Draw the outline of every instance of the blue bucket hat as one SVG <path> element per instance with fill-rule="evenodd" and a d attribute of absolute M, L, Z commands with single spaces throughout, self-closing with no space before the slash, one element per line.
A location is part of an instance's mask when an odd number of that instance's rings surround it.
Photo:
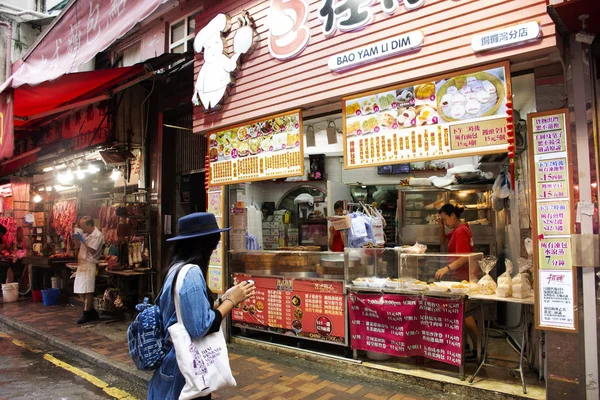
<path fill-rule="evenodd" d="M 232 228 L 219 228 L 214 214 L 206 212 L 198 212 L 183 217 L 178 220 L 178 229 L 179 235 L 175 237 L 167 239 L 167 241 L 175 241 L 199 237 L 207 235 L 214 234 L 230 230 Z"/>

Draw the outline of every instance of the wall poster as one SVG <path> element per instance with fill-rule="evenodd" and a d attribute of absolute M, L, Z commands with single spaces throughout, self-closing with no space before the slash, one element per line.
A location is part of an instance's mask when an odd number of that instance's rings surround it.
<path fill-rule="evenodd" d="M 411 84 L 361 94 L 343 99 L 344 151 L 345 168 L 349 169 L 394 163 L 403 163 L 427 160 L 507 152 L 509 147 L 507 103 L 511 97 L 509 63 L 499 63 Z"/>
<path fill-rule="evenodd" d="M 216 131 L 208 132 L 209 145 L 210 179 L 210 185 L 220 185 L 291 177 L 304 175 L 303 131 L 301 109 L 281 114 Z"/>
<path fill-rule="evenodd" d="M 571 183 L 571 172 L 569 168 L 569 144 L 567 139 L 569 123 L 567 109 L 528 114 L 530 176 L 532 194 L 531 211 L 533 228 L 535 292 L 536 305 L 535 316 L 537 329 L 576 332 L 578 328 L 574 310 L 577 297 L 575 281 L 575 271 L 572 265 L 572 248 L 571 235 L 573 231 L 573 213 Z"/>
<path fill-rule="evenodd" d="M 227 244 L 223 239 L 224 233 L 222 233 L 220 241 L 210 257 L 208 275 L 208 288 L 214 293 L 222 294 L 224 291 L 224 284 L 223 277 L 225 276 L 224 272 L 226 249 Z M 218 226 L 222 228 L 227 224 L 224 219 L 225 211 L 225 201 L 224 197 L 225 191 L 225 186 L 210 186 L 207 192 L 207 212 L 213 213 L 216 218 Z"/>

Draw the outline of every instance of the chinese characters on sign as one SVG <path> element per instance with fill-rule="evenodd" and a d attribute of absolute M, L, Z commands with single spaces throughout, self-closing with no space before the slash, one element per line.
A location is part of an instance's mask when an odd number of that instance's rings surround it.
<path fill-rule="evenodd" d="M 532 204 L 532 211 L 536 216 L 536 232 L 534 232 L 534 243 L 537 253 L 536 271 L 538 280 L 537 289 L 538 306 L 536 320 L 540 329 L 553 328 L 575 329 L 574 312 L 575 289 L 573 283 L 571 236 L 572 232 L 572 215 L 568 158 L 566 113 L 562 112 L 532 114 L 529 118 L 530 139 L 533 153 L 530 163 L 535 179 L 535 200 Z"/>
<path fill-rule="evenodd" d="M 223 293 L 223 263 L 225 252 L 223 238 L 223 234 L 221 234 L 221 239 L 216 248 L 211 255 L 209 262 L 209 279 L 208 283 L 209 289 L 216 293 Z M 223 204 L 224 187 L 220 186 L 213 186 L 209 188 L 207 195 L 207 211 L 214 214 L 216 218 L 218 226 L 222 228 L 223 224 L 224 202 Z"/>
<path fill-rule="evenodd" d="M 372 351 L 403 357 L 421 356 L 457 366 L 461 364 L 462 344 L 463 304 L 462 300 L 442 299 L 424 296 L 379 295 L 348 293 L 348 305 L 350 321 L 350 332 L 353 349 Z"/>
<path fill-rule="evenodd" d="M 538 22 L 533 21 L 504 28 L 499 30 L 473 35 L 472 40 L 472 47 L 473 51 L 478 52 L 519 44 L 535 40 L 539 38 L 541 31 L 540 26 Z"/>
<path fill-rule="evenodd" d="M 346 344 L 345 308 L 342 282 L 336 281 L 319 281 L 258 277 L 241 274 L 234 274 L 234 284 L 250 279 L 254 279 L 256 286 L 256 293 L 254 297 L 248 300 L 233 310 L 232 317 L 233 325 L 283 334 L 340 344 Z"/>
<path fill-rule="evenodd" d="M 299 176 L 304 174 L 304 163 L 302 143 L 302 119 L 299 110 L 243 125 L 216 132 L 209 132 L 209 143 L 210 177 L 211 184 L 223 184 L 280 178 L 284 177 Z"/>
<path fill-rule="evenodd" d="M 271 55 L 277 59 L 284 60 L 294 57 L 304 50 L 310 39 L 311 35 L 308 23 L 310 10 L 307 0 L 270 0 L 269 19 L 268 44 Z M 338 29 L 342 32 L 347 32 L 363 28 L 371 22 L 377 9 L 374 4 L 378 1 L 370 0 L 322 0 L 317 10 L 317 16 L 322 25 L 324 37 L 331 37 Z M 379 0 L 379 8 L 388 15 L 394 15 L 402 3 L 408 12 L 421 7 L 425 4 L 425 0 Z"/>
<path fill-rule="evenodd" d="M 344 107 L 345 169 L 358 168 L 367 166 L 467 156 L 472 154 L 499 153 L 508 152 L 506 99 L 510 97 L 506 64 L 481 70 L 476 70 L 437 80 L 375 93 L 369 93 L 344 99 Z"/>

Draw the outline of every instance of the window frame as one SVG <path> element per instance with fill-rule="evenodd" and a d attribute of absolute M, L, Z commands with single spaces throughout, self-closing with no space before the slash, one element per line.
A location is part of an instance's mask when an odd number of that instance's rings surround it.
<path fill-rule="evenodd" d="M 184 52 L 193 51 L 193 48 L 187 48 L 187 43 L 196 36 L 196 32 L 189 33 L 189 21 L 191 17 L 194 17 L 203 11 L 203 6 L 173 21 L 168 23 L 168 53 L 173 53 L 173 49 L 183 44 L 184 46 Z M 172 27 L 183 21 L 184 25 L 184 37 L 175 42 L 172 41 Z"/>

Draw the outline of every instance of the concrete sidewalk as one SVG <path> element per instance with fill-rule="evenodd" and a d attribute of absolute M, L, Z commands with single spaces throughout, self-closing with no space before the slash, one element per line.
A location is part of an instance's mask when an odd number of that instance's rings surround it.
<path fill-rule="evenodd" d="M 374 369 L 345 359 L 333 359 L 315 354 L 309 354 L 292 349 L 279 348 L 274 350 L 267 345 L 237 338 L 230 346 L 230 363 L 239 386 L 221 391 L 212 398 L 243 399 L 395 399 L 458 399 L 469 398 L 510 399 L 523 397 L 485 391 L 473 387 L 425 380 Z M 137 370 L 129 358 L 126 337 L 127 323 L 108 319 L 77 326 L 76 321 L 81 313 L 81 308 L 71 305 L 45 306 L 25 300 L 16 303 L 0 304 L 0 322 L 25 333 L 120 376 L 145 386 L 150 378 L 152 373 Z"/>

